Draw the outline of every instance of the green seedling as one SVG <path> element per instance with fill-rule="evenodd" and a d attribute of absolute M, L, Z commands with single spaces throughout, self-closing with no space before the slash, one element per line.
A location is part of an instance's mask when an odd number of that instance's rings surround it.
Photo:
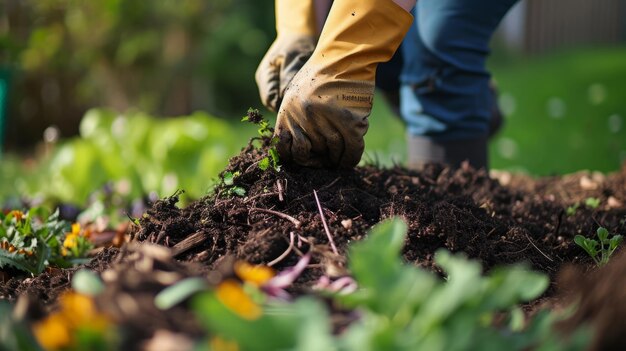
<path fill-rule="evenodd" d="M 246 195 L 246 191 L 243 187 L 235 185 L 234 182 L 235 178 L 242 174 L 238 171 L 234 172 L 224 172 L 223 179 L 223 183 L 225 187 L 226 192 L 225 193 L 226 196 L 238 196 L 242 197 Z"/>
<path fill-rule="evenodd" d="M 584 249 L 594 261 L 598 267 L 607 264 L 611 256 L 623 240 L 623 236 L 615 234 L 611 238 L 608 231 L 604 226 L 597 229 L 597 234 L 598 240 L 587 238 L 581 235 L 575 235 L 574 241 L 577 245 Z"/>
<path fill-rule="evenodd" d="M 595 209 L 599 207 L 601 202 L 599 198 L 591 197 L 590 197 L 585 200 L 585 206 L 586 206 L 592 209 Z"/>
<path fill-rule="evenodd" d="M 576 204 L 569 206 L 568 206 L 566 210 L 566 214 L 567 216 L 571 216 L 575 215 L 579 207 L 579 205 L 577 202 Z"/>
<path fill-rule="evenodd" d="M 277 173 L 281 169 L 279 156 L 276 147 L 279 138 L 273 137 L 274 129 L 270 125 L 268 121 L 263 118 L 263 116 L 258 109 L 248 108 L 247 115 L 242 118 L 242 122 L 246 121 L 259 125 L 258 132 L 261 139 L 269 140 L 269 144 L 268 155 L 260 160 L 258 166 L 263 172 L 270 168 L 274 169 Z"/>

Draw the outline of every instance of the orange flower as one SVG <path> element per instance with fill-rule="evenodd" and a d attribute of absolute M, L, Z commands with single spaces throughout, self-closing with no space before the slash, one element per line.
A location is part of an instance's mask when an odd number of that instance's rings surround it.
<path fill-rule="evenodd" d="M 232 279 L 227 279 L 218 285 L 216 289 L 216 296 L 224 305 L 243 318 L 249 320 L 254 320 L 259 318 L 262 313 L 261 307 L 254 302 L 246 293 L 238 282 Z"/>
<path fill-rule="evenodd" d="M 237 261 L 234 266 L 234 270 L 237 276 L 245 282 L 249 283 L 257 287 L 259 287 L 271 279 L 275 275 L 275 271 L 271 268 L 266 266 L 258 265 L 251 265 L 246 262 L 242 261 Z"/>
<path fill-rule="evenodd" d="M 24 216 L 24 213 L 18 210 L 14 210 L 9 213 L 9 214 L 14 216 L 13 217 L 16 219 L 17 222 L 21 222 Z"/>

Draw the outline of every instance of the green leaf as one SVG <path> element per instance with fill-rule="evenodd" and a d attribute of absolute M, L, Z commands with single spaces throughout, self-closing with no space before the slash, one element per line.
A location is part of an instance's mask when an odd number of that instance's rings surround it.
<path fill-rule="evenodd" d="M 45 268 L 45 266 L 51 255 L 51 250 L 47 243 L 40 241 L 37 246 L 35 253 L 37 258 L 37 261 L 35 266 L 36 272 L 35 274 L 39 274 L 43 272 Z"/>
<path fill-rule="evenodd" d="M 610 250 L 613 251 L 618 247 L 623 240 L 623 236 L 621 235 L 614 235 L 610 240 Z"/>
<path fill-rule="evenodd" d="M 266 171 L 269 168 L 270 164 L 270 159 L 267 157 L 263 157 L 265 158 L 261 159 L 258 165 L 258 166 L 262 171 Z"/>
<path fill-rule="evenodd" d="M 233 193 L 238 196 L 242 197 L 246 195 L 246 190 L 242 187 L 236 186 L 231 189 L 232 193 Z"/>
<path fill-rule="evenodd" d="M 231 172 L 225 172 L 223 177 L 223 181 L 224 185 L 229 186 L 233 185 L 234 181 L 234 174 Z"/>
<path fill-rule="evenodd" d="M 574 239 L 574 242 L 579 246 L 585 250 L 591 257 L 595 259 L 598 253 L 597 249 L 598 243 L 598 242 L 592 239 L 585 238 L 584 236 L 580 235 L 576 235 Z"/>
<path fill-rule="evenodd" d="M 26 272 L 33 274 L 37 274 L 36 268 L 31 265 L 23 255 L 19 255 L 14 253 L 9 253 L 5 250 L 0 249 L 0 269 L 8 265 L 20 270 Z"/>
<path fill-rule="evenodd" d="M 178 304 L 198 292 L 206 290 L 207 284 L 205 280 L 200 278 L 187 278 L 176 283 L 160 291 L 155 298 L 155 304 L 159 309 L 166 310 Z"/>
<path fill-rule="evenodd" d="M 279 164 L 280 160 L 278 152 L 276 148 L 273 147 L 268 150 L 269 154 L 272 160 L 272 164 L 275 169 Z"/>
<path fill-rule="evenodd" d="M 213 333 L 219 335 L 228 340 L 236 341 L 241 350 L 300 350 L 304 351 L 327 350 L 335 350 L 329 328 L 330 324 L 325 307 L 320 302 L 308 297 L 298 299 L 292 303 L 276 302 L 264 306 L 264 314 L 256 320 L 245 320 L 221 303 L 213 293 L 200 294 L 193 301 L 194 310 L 203 324 Z"/>
<path fill-rule="evenodd" d="M 590 208 L 595 209 L 599 207 L 601 202 L 602 201 L 598 198 L 590 197 L 585 200 L 585 205 Z"/>
<path fill-rule="evenodd" d="M 607 229 L 603 227 L 599 227 L 597 230 L 597 235 L 601 242 L 605 242 L 607 239 L 609 235 L 609 233 Z"/>

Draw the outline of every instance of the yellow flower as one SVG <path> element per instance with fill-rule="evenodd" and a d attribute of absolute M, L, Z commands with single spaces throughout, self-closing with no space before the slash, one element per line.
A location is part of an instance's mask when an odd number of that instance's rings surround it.
<path fill-rule="evenodd" d="M 78 236 L 73 233 L 68 233 L 64 241 L 63 246 L 65 248 L 71 249 L 77 246 L 78 240 Z"/>
<path fill-rule="evenodd" d="M 79 223 L 73 223 L 71 227 L 71 234 L 78 235 L 80 234 L 81 227 Z"/>
<path fill-rule="evenodd" d="M 71 249 L 77 246 L 78 244 L 78 237 L 80 233 L 81 228 L 79 223 L 75 223 L 71 225 L 72 229 L 70 233 L 66 233 L 66 237 L 63 244 L 62 253 L 64 256 L 68 254 L 68 251 L 65 249 Z"/>
<path fill-rule="evenodd" d="M 224 305 L 243 318 L 249 320 L 254 320 L 259 318 L 262 313 L 261 307 L 254 302 L 245 292 L 240 284 L 236 281 L 232 279 L 227 279 L 218 285 L 216 289 L 216 296 Z"/>
<path fill-rule="evenodd" d="M 216 336 L 216 337 L 211 338 L 209 344 L 210 348 L 208 348 L 212 351 L 239 351 L 239 348 L 236 342 L 232 341 L 228 341 Z"/>
<path fill-rule="evenodd" d="M 33 325 L 33 332 L 40 345 L 46 350 L 56 350 L 68 346 L 71 342 L 71 336 L 69 326 L 62 315 L 56 313 L 49 316 L 43 320 Z"/>
<path fill-rule="evenodd" d="M 93 300 L 87 296 L 72 292 L 66 292 L 59 297 L 60 310 L 51 314 L 43 320 L 33 325 L 33 331 L 38 341 L 45 350 L 54 350 L 70 346 L 72 342 L 72 336 L 77 329 L 82 328 L 87 328 L 90 330 L 103 333 L 108 329 L 110 324 L 108 318 L 102 314 L 98 312 Z"/>
<path fill-rule="evenodd" d="M 244 281 L 249 283 L 257 287 L 259 287 L 269 280 L 275 275 L 275 271 L 271 268 L 266 266 L 258 265 L 251 265 L 247 263 L 242 261 L 237 261 L 234 266 L 234 270 L 237 276 Z"/>

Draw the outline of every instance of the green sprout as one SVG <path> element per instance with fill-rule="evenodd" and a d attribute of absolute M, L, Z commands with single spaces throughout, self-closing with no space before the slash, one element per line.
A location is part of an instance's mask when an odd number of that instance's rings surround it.
<path fill-rule="evenodd" d="M 579 207 L 579 204 L 577 203 L 573 205 L 567 207 L 566 212 L 567 216 L 571 216 L 575 215 Z"/>
<path fill-rule="evenodd" d="M 592 209 L 596 209 L 600 206 L 600 202 L 601 202 L 599 198 L 591 197 L 590 197 L 585 200 L 585 205 L 590 208 Z"/>
<path fill-rule="evenodd" d="M 603 227 L 599 227 L 597 230 L 597 234 L 598 240 L 587 238 L 581 235 L 576 235 L 574 239 L 575 243 L 586 251 L 592 258 L 598 267 L 607 264 L 611 256 L 623 240 L 622 235 L 618 235 L 616 234 L 609 238 L 609 233 L 607 229 Z"/>
<path fill-rule="evenodd" d="M 234 196 L 238 196 L 242 197 L 246 195 L 246 190 L 240 186 L 236 186 L 234 183 L 235 178 L 242 174 L 238 171 L 233 173 L 229 171 L 224 173 L 223 178 L 223 183 L 226 189 L 226 193 L 225 195 L 229 197 Z"/>
<path fill-rule="evenodd" d="M 279 138 L 273 137 L 274 130 L 271 126 L 268 121 L 263 118 L 263 116 L 258 109 L 248 108 L 247 115 L 242 118 L 242 122 L 248 121 L 259 126 L 258 133 L 262 139 L 269 139 L 270 143 L 270 146 L 268 150 L 268 156 L 266 156 L 259 161 L 258 167 L 263 171 L 265 171 L 271 167 L 273 169 L 278 173 L 281 169 L 279 156 L 276 147 Z"/>

